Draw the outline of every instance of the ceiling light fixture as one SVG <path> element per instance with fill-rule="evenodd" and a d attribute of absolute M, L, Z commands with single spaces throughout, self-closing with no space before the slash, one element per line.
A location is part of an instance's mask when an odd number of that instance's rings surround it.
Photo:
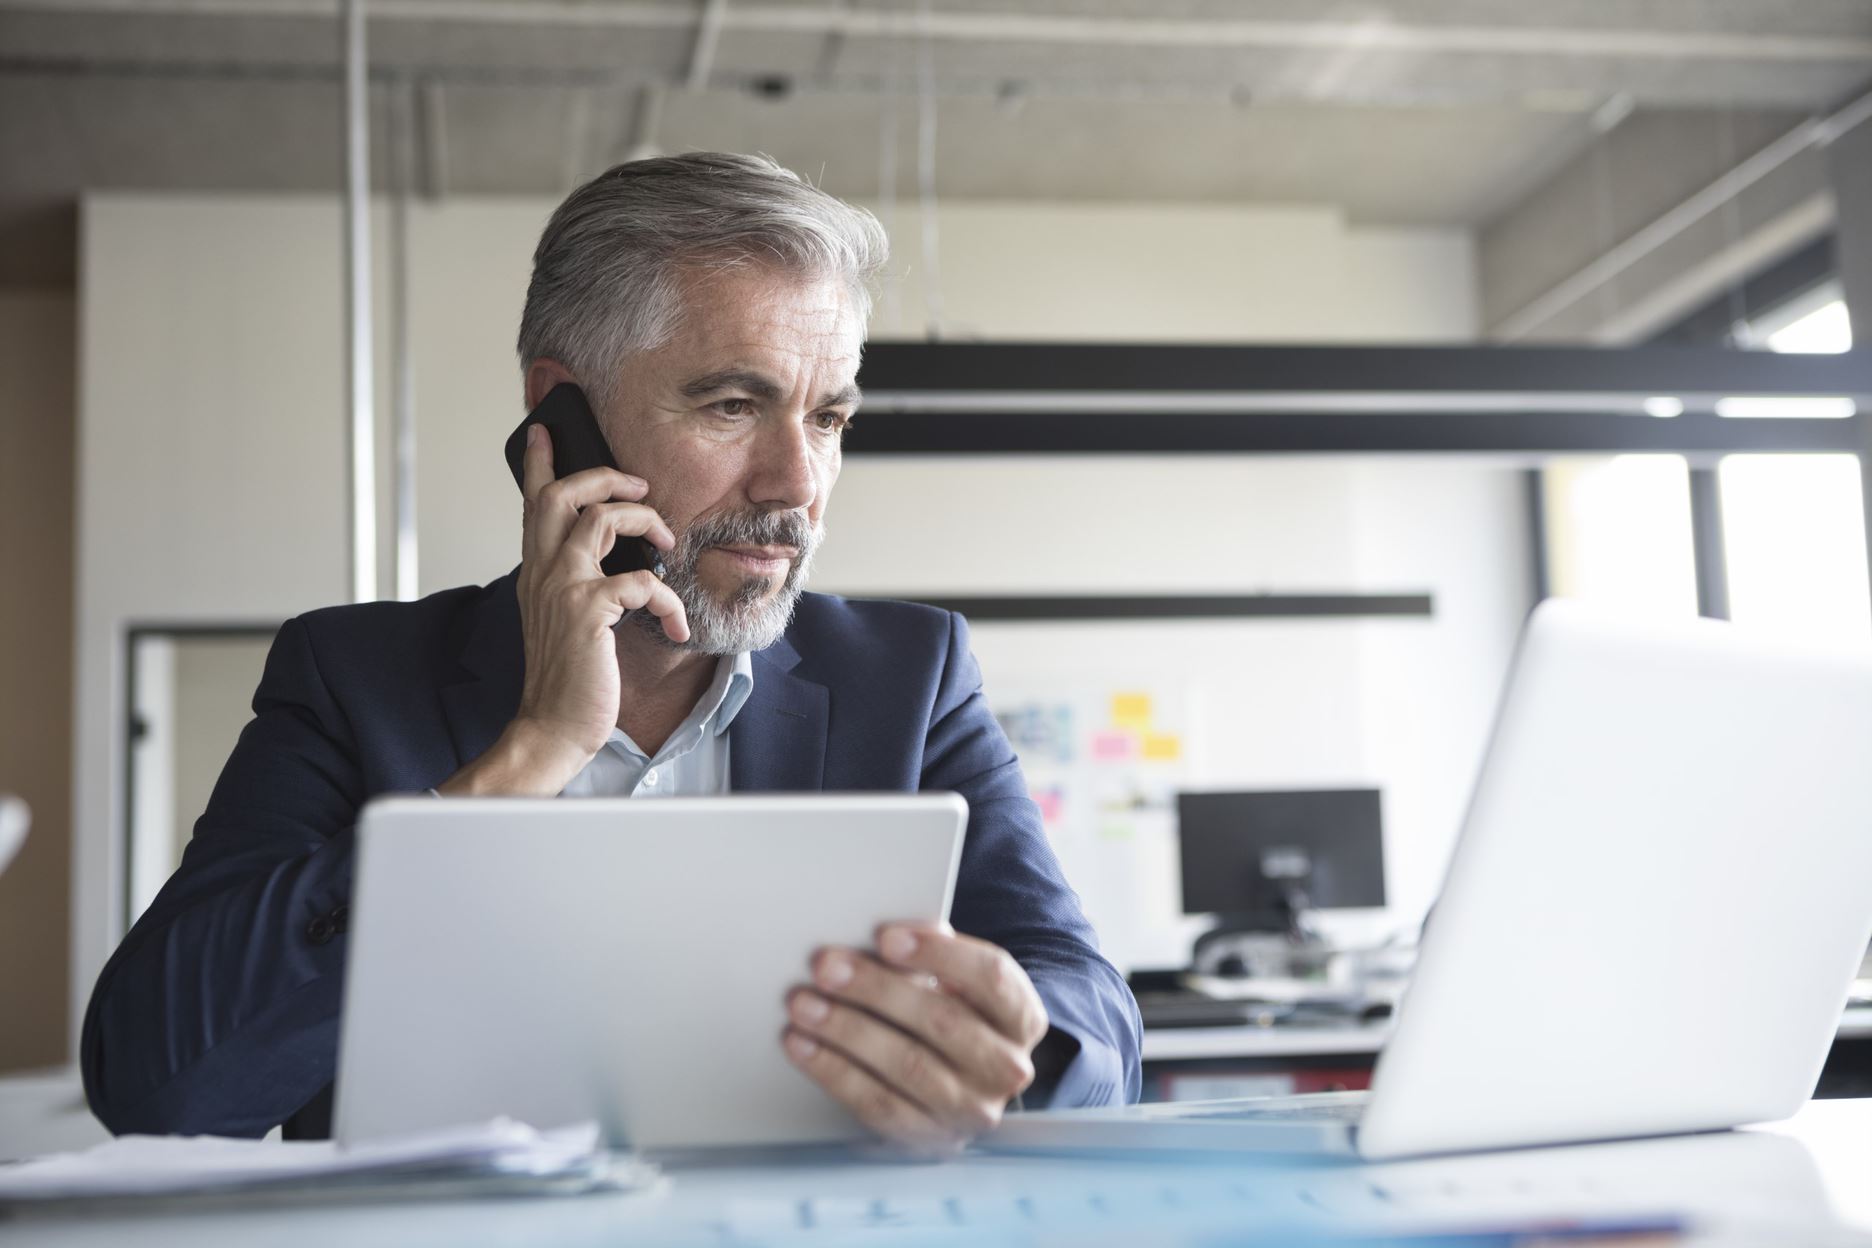
<path fill-rule="evenodd" d="M 1855 416 L 1857 408 L 1853 399 L 1841 396 L 1749 396 L 1721 398 L 1715 404 L 1716 414 L 1721 417 L 1739 419 L 1846 419 Z"/>

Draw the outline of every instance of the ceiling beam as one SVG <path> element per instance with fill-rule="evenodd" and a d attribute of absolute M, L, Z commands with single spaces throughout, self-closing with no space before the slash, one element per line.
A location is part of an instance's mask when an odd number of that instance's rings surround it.
<path fill-rule="evenodd" d="M 1488 327 L 1487 335 L 1492 341 L 1511 342 L 1522 340 L 1605 285 L 1802 154 L 1823 146 L 1872 119 L 1871 91 L 1829 115 L 1803 121 L 1760 150 L 1724 172 L 1592 260 Z"/>
<path fill-rule="evenodd" d="M 1172 48 L 1221 48 L 1308 51 L 1351 49 L 1372 52 L 1660 60 L 1670 62 L 1813 63 L 1872 62 L 1872 33 L 1811 35 L 1752 31 L 1543 26 L 1420 25 L 1362 18 L 1330 18 L 1307 21 L 1114 17 L 1020 12 L 844 9 L 823 5 L 776 5 L 723 12 L 720 29 L 751 33 L 799 33 L 941 41 Z M 599 5 L 583 0 L 373 0 L 373 21 L 444 22 L 485 25 L 683 29 L 694 25 L 693 9 L 627 0 Z M 71 13 L 297 18 L 336 16 L 338 0 L 3 0 L 0 9 Z"/>

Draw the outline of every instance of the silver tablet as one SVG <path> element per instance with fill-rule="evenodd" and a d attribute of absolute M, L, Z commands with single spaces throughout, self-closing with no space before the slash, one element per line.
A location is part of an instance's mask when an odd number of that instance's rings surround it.
<path fill-rule="evenodd" d="M 368 804 L 360 817 L 333 1131 L 342 1143 L 508 1115 L 541 1128 L 596 1119 L 614 1142 L 647 1149 L 833 1141 L 861 1137 L 859 1124 L 787 1062 L 780 1046 L 788 988 L 806 982 L 811 952 L 829 943 L 869 948 L 882 922 L 947 920 L 967 818 L 964 799 L 946 794 L 750 796 L 664 800 L 383 799 Z"/>

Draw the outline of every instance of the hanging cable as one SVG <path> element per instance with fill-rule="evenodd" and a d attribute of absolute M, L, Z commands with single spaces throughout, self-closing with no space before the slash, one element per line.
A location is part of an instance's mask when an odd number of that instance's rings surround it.
<path fill-rule="evenodd" d="M 936 183 L 937 108 L 932 41 L 929 32 L 931 24 L 930 0 L 919 0 L 918 65 L 919 76 L 918 181 L 923 268 L 922 282 L 927 336 L 932 342 L 943 337 L 943 314 L 940 279 L 939 232 Z"/>
<path fill-rule="evenodd" d="M 888 238 L 895 240 L 898 236 L 899 135 L 901 123 L 898 92 L 887 90 L 880 116 L 878 214 Z M 903 277 L 897 265 L 884 275 L 882 321 L 889 326 L 896 327 L 902 324 L 902 297 Z M 891 56 L 891 77 L 900 78 L 900 45 L 893 44 Z"/>
<path fill-rule="evenodd" d="M 416 182 L 415 168 L 417 84 L 406 79 L 391 86 L 392 113 L 391 303 L 393 371 L 393 575 L 395 596 L 402 601 L 414 601 L 419 592 L 416 498 L 417 435 L 415 417 L 416 392 L 412 348 L 410 217 Z"/>

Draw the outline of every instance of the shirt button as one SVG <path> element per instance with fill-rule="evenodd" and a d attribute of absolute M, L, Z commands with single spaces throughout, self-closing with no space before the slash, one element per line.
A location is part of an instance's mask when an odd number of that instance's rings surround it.
<path fill-rule="evenodd" d="M 658 782 L 658 774 L 656 770 L 652 769 L 647 772 L 644 779 L 646 784 L 650 786 L 655 786 Z"/>

